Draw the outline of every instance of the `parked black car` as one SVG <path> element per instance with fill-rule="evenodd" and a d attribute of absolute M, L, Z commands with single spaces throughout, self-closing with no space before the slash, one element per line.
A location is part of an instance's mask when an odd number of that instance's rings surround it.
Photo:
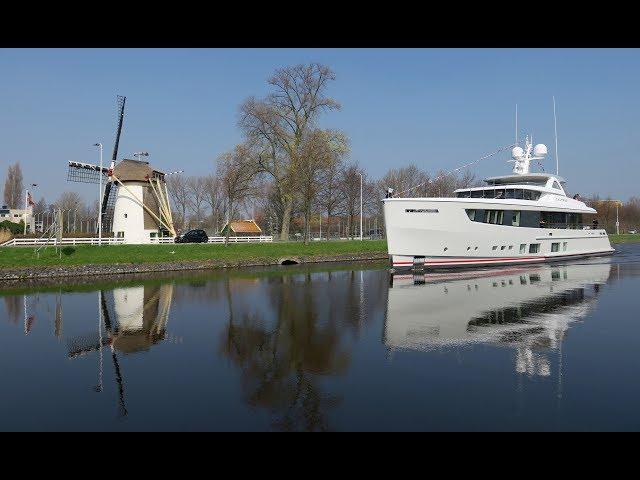
<path fill-rule="evenodd" d="M 183 234 L 179 235 L 175 238 L 175 243 L 208 243 L 208 236 L 204 230 L 196 229 L 194 230 L 190 230 Z"/>

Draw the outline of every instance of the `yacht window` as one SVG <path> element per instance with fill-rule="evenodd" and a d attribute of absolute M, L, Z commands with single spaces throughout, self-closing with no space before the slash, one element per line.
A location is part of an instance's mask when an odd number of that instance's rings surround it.
<path fill-rule="evenodd" d="M 481 190 L 474 190 L 476 191 L 471 191 L 471 198 L 482 198 L 483 196 L 483 191 Z"/>
<path fill-rule="evenodd" d="M 496 191 L 495 189 L 495 194 L 494 198 L 498 199 L 505 198 L 505 190 L 503 189 L 497 189 Z"/>
<path fill-rule="evenodd" d="M 532 198 L 532 191 L 530 190 L 524 190 L 523 193 L 523 199 L 527 200 L 531 200 Z"/>
<path fill-rule="evenodd" d="M 475 221 L 476 214 L 476 210 L 474 209 L 467 209 L 466 211 L 468 216 L 471 221 Z"/>
<path fill-rule="evenodd" d="M 541 192 L 537 191 L 531 191 L 531 200 L 536 201 L 540 198 L 541 194 Z"/>
<path fill-rule="evenodd" d="M 505 250 L 506 246 L 502 245 L 504 246 L 501 246 L 501 250 Z"/>
<path fill-rule="evenodd" d="M 497 250 L 497 246 L 493 246 L 492 249 L 493 250 Z"/>
<path fill-rule="evenodd" d="M 505 198 L 511 199 L 515 198 L 515 193 L 514 189 L 507 189 Z"/>
<path fill-rule="evenodd" d="M 556 189 L 561 190 L 561 188 L 558 182 L 556 181 L 554 181 L 552 188 Z"/>
<path fill-rule="evenodd" d="M 536 244 L 530 244 L 529 247 L 529 253 L 539 253 L 540 244 L 538 243 Z"/>
<path fill-rule="evenodd" d="M 470 196 L 470 191 L 464 191 L 462 192 L 458 192 L 457 195 L 458 198 L 469 198 Z"/>
<path fill-rule="evenodd" d="M 566 251 L 567 249 L 567 242 L 563 242 L 563 251 Z"/>
<path fill-rule="evenodd" d="M 559 242 L 555 242 L 551 244 L 551 252 L 558 252 L 559 250 L 560 243 Z"/>
<path fill-rule="evenodd" d="M 512 212 L 512 226 L 519 226 L 520 222 L 520 211 L 516 211 Z"/>
<path fill-rule="evenodd" d="M 526 244 L 520 244 L 520 248 L 519 253 L 522 254 L 526 253 Z"/>
<path fill-rule="evenodd" d="M 523 199 L 524 197 L 524 191 L 520 189 L 516 189 L 515 192 L 515 198 L 518 199 Z"/>
<path fill-rule="evenodd" d="M 494 223 L 501 224 L 499 225 L 503 224 L 503 211 L 497 211 L 497 215 L 496 222 Z"/>

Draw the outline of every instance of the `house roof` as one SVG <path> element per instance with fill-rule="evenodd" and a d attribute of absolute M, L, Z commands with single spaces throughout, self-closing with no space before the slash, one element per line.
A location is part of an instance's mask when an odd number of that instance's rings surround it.
<path fill-rule="evenodd" d="M 130 181 L 137 181 L 144 182 L 156 175 L 164 176 L 163 172 L 155 170 L 150 166 L 148 162 L 128 159 L 124 159 L 114 167 L 113 173 L 121 182 Z"/>
<path fill-rule="evenodd" d="M 235 233 L 254 233 L 259 234 L 263 232 L 254 220 L 236 220 L 230 222 L 231 230 Z M 226 224 L 223 230 L 227 228 Z"/>

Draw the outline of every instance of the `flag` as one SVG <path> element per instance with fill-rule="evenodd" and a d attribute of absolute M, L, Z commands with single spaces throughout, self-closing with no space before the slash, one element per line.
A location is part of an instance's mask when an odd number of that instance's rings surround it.
<path fill-rule="evenodd" d="M 27 200 L 28 206 L 35 206 L 35 204 L 32 199 L 31 193 L 29 191 L 27 195 Z"/>

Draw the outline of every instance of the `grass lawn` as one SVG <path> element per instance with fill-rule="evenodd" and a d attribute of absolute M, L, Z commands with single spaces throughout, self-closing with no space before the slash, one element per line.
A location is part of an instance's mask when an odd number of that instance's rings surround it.
<path fill-rule="evenodd" d="M 621 243 L 640 242 L 640 234 L 620 234 L 618 235 L 614 234 L 610 234 L 609 237 L 611 243 L 614 244 Z"/>
<path fill-rule="evenodd" d="M 213 260 L 239 262 L 254 259 L 276 259 L 287 256 L 322 256 L 363 253 L 387 253 L 387 248 L 385 240 L 368 240 L 364 241 L 343 241 L 313 242 L 306 246 L 300 242 L 267 243 L 257 244 L 230 244 L 226 247 L 222 244 L 180 244 L 158 245 L 123 245 L 101 246 L 81 245 L 63 248 L 62 259 L 57 254 L 52 246 L 40 251 L 40 257 L 35 256 L 34 247 L 8 247 L 0 248 L 0 268 L 14 268 L 40 266 L 58 266 L 100 264 L 132 264 L 162 262 L 181 262 Z"/>

